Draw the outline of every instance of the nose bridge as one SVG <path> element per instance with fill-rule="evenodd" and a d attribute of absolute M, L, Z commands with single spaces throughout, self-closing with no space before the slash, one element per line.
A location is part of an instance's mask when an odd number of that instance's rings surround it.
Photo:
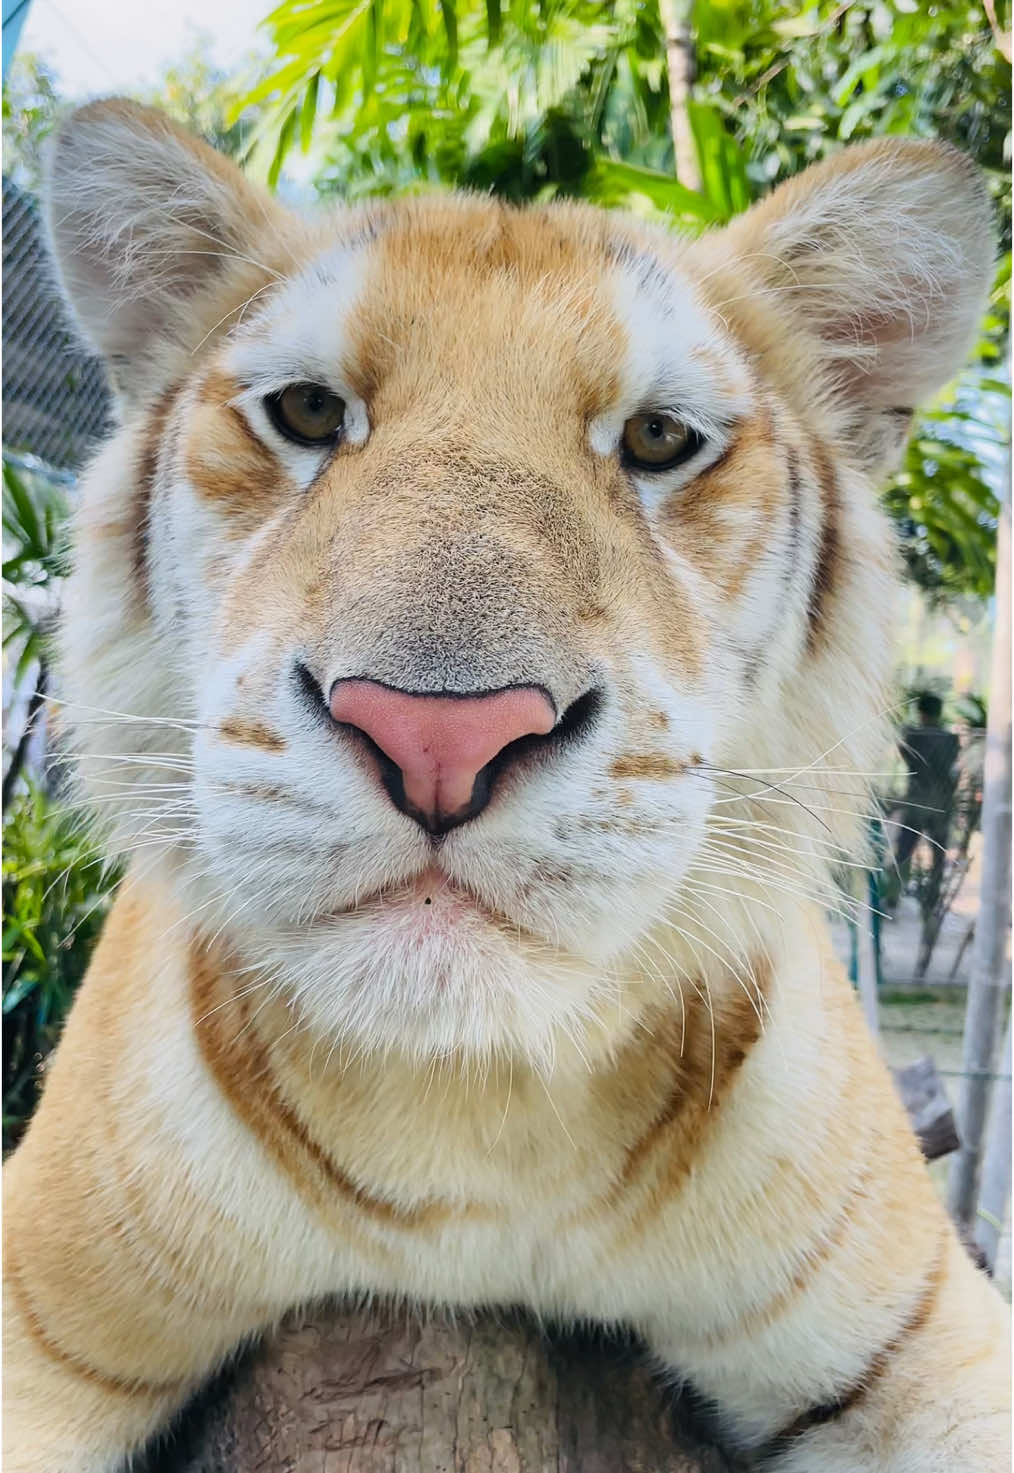
<path fill-rule="evenodd" d="M 407 691 L 467 693 L 526 685 L 545 687 L 561 710 L 584 686 L 588 662 L 574 600 L 581 581 L 574 557 L 563 556 L 559 537 L 566 513 L 558 492 L 522 471 L 482 470 L 464 456 L 444 456 L 438 461 L 401 459 L 398 469 L 359 482 L 351 500 L 336 486 L 334 526 L 313 622 L 324 649 L 323 672 L 331 679 L 363 677 Z"/>

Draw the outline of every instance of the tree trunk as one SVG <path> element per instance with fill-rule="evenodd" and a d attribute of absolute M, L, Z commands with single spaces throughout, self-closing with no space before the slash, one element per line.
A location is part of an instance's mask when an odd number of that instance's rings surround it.
<path fill-rule="evenodd" d="M 665 42 L 670 102 L 671 125 L 677 180 L 689 189 L 700 192 L 702 180 L 688 109 L 695 69 L 695 55 L 692 26 L 693 0 L 659 0 L 659 10 Z"/>
<path fill-rule="evenodd" d="M 675 1413 L 672 1394 L 650 1372 L 643 1352 L 603 1337 L 550 1339 L 521 1317 L 484 1315 L 454 1324 L 443 1318 L 411 1319 L 400 1313 L 319 1309 L 288 1320 L 277 1335 L 209 1389 L 188 1413 L 158 1466 L 159 1473 L 636 1473 L 732 1473 L 733 1466 Z"/>
<path fill-rule="evenodd" d="M 962 1146 L 955 1158 L 949 1181 L 950 1209 L 960 1229 L 969 1232 L 974 1221 L 990 1084 L 1000 1040 L 1004 1009 L 1011 984 L 1007 948 L 1011 916 L 1011 507 L 1008 479 L 997 535 L 994 629 L 982 807 L 982 873 L 979 910 L 974 937 L 967 1006 L 962 1068 L 965 1074 L 957 1117 Z"/>

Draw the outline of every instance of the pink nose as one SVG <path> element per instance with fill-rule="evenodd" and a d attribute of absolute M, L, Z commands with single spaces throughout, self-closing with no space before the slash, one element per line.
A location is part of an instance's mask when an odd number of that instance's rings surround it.
<path fill-rule="evenodd" d="M 535 687 L 506 688 L 487 694 L 468 696 L 414 694 L 366 680 L 339 680 L 331 689 L 329 705 L 333 720 L 356 727 L 371 739 L 400 771 L 405 807 L 432 829 L 441 829 L 479 810 L 489 793 L 476 790 L 481 771 L 512 743 L 528 735 L 547 735 L 556 724 L 556 713 L 546 693 Z"/>

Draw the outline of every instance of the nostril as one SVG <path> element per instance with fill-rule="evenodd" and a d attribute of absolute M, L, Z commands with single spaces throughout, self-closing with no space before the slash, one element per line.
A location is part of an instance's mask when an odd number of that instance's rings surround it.
<path fill-rule="evenodd" d="M 548 755 L 581 739 L 591 731 L 602 708 L 604 699 L 602 692 L 597 688 L 592 688 L 569 705 L 549 732 L 523 736 L 502 749 L 489 764 L 490 780 L 509 763 L 515 763 L 529 756 Z"/>
<path fill-rule="evenodd" d="M 547 742 L 557 745 L 562 745 L 582 738 L 592 730 L 604 705 L 604 695 L 600 688 L 592 687 L 568 706 L 557 725 L 547 738 Z"/>
<path fill-rule="evenodd" d="M 293 670 L 294 683 L 302 702 L 316 718 L 330 720 L 327 698 L 318 680 L 304 663 L 297 661 Z"/>

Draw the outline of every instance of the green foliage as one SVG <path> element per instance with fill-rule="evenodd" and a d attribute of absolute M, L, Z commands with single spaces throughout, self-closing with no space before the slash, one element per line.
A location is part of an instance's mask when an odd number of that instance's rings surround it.
<path fill-rule="evenodd" d="M 902 552 L 908 576 L 935 600 L 970 593 L 987 598 L 993 591 L 995 537 L 999 507 L 983 468 L 984 441 L 994 449 L 998 474 L 1003 474 L 1004 445 L 1001 432 L 994 438 L 984 432 L 982 410 L 975 408 L 976 398 L 959 387 L 958 397 L 943 408 L 925 413 L 907 449 L 905 465 L 886 490 L 882 499 L 900 531 Z M 973 439 L 960 435 L 970 427 L 975 431 Z"/>
<path fill-rule="evenodd" d="M 70 815 L 37 787 L 17 795 L 4 817 L 2 875 L 3 923 L 3 1125 L 5 1150 L 16 1143 L 34 1107 L 41 1083 L 40 1068 L 55 1042 L 98 935 L 118 873 L 98 860 L 92 842 Z"/>
<path fill-rule="evenodd" d="M 33 53 L 18 52 L 11 63 L 2 96 L 3 172 L 20 188 L 36 196 L 41 186 L 44 145 L 64 106 L 59 95 L 55 77 L 47 65 Z"/>
<path fill-rule="evenodd" d="M 988 706 L 983 696 L 971 692 L 967 692 L 956 697 L 953 704 L 956 719 L 964 724 L 970 731 L 985 732 L 988 719 Z"/>
<path fill-rule="evenodd" d="M 3 489 L 2 518 L 4 549 L 3 569 L 4 651 L 15 656 L 14 683 L 18 685 L 33 663 L 44 660 L 46 595 L 54 581 L 66 572 L 68 507 L 62 488 L 41 475 L 21 471 L 5 458 L 3 464 Z"/>
<path fill-rule="evenodd" d="M 4 653 L 17 691 L 31 678 L 27 721 L 9 756 L 4 777 L 3 855 L 3 1122 L 5 1147 L 15 1142 L 35 1105 L 39 1066 L 55 1040 L 73 992 L 83 972 L 102 917 L 107 883 L 90 842 L 40 788 L 24 779 L 30 723 L 43 704 L 48 626 L 54 591 L 66 569 L 67 503 L 62 489 L 43 476 L 20 470 L 5 459 L 3 467 L 4 615 Z"/>
<path fill-rule="evenodd" d="M 1010 117 L 1010 67 L 997 48 L 983 7 L 978 2 L 921 4 L 916 0 L 863 0 L 848 5 L 815 0 L 801 6 L 699 0 L 695 7 L 699 69 L 698 90 L 721 114 L 747 154 L 747 169 L 755 186 L 764 187 L 827 155 L 843 143 L 887 135 L 944 137 L 976 158 L 1010 199 L 1004 152 Z"/>
<path fill-rule="evenodd" d="M 700 198 L 672 179 L 664 56 L 656 6 L 632 0 L 606 5 L 590 0 L 500 4 L 485 0 L 286 0 L 266 20 L 279 63 L 247 99 L 265 109 L 249 150 L 254 163 L 273 184 L 290 152 L 315 150 L 318 188 L 350 197 L 455 185 L 490 190 L 512 200 L 571 194 L 644 205 L 694 224 L 725 216 L 717 200 Z"/>
<path fill-rule="evenodd" d="M 228 74 L 208 62 L 208 41 L 198 37 L 179 61 L 167 67 L 156 85 L 139 100 L 161 109 L 176 121 L 207 140 L 219 151 L 229 156 L 237 155 L 245 149 L 256 120 L 256 108 L 242 104 L 243 95 L 252 87 L 257 64 L 252 60 Z"/>
<path fill-rule="evenodd" d="M 207 139 L 219 150 L 231 156 L 244 150 L 258 112 L 241 100 L 255 82 L 258 65 L 253 59 L 227 74 L 207 61 L 207 45 L 198 37 L 180 60 L 166 68 L 157 84 L 139 98 Z M 67 106 L 60 95 L 57 79 L 45 62 L 32 53 L 18 51 L 12 62 L 4 85 L 2 109 L 4 174 L 30 195 L 38 196 L 41 190 L 46 142 Z"/>

